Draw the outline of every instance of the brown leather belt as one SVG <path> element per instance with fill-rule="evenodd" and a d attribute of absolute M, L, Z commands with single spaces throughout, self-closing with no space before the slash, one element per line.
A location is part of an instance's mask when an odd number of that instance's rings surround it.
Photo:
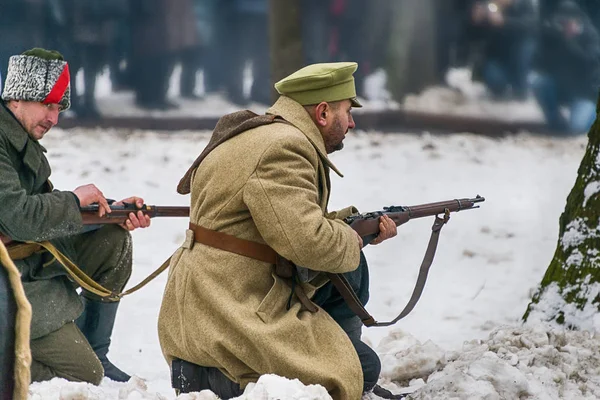
<path fill-rule="evenodd" d="M 276 264 L 278 256 L 276 252 L 268 245 L 242 239 L 236 237 L 225 233 L 207 229 L 201 226 L 190 223 L 188 228 L 194 232 L 194 240 L 199 243 L 247 257 L 272 264 Z"/>
<path fill-rule="evenodd" d="M 295 265 L 288 260 L 280 256 L 268 245 L 242 239 L 222 232 L 214 231 L 192 223 L 189 223 L 189 229 L 194 232 L 194 241 L 205 245 L 240 255 L 275 265 L 276 273 L 286 284 L 292 288 L 292 294 L 295 294 L 303 306 L 312 313 L 317 312 L 319 309 L 308 297 L 301 286 L 295 283 L 293 276 Z"/>

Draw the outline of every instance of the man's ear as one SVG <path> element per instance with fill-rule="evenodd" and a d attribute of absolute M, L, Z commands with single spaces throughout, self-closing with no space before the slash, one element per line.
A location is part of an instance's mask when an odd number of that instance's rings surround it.
<path fill-rule="evenodd" d="M 20 100 L 11 100 L 6 103 L 6 104 L 9 109 L 14 112 L 14 111 L 18 109 L 20 104 Z"/>
<path fill-rule="evenodd" d="M 327 115 L 330 110 L 329 107 L 328 103 L 324 102 L 322 102 L 315 106 L 315 119 L 318 125 L 322 126 L 326 126 L 327 124 Z"/>

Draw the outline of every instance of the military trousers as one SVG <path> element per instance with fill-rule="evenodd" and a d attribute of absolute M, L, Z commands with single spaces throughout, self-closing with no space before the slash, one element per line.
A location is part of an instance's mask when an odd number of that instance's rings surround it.
<path fill-rule="evenodd" d="M 359 317 L 355 315 L 344 300 L 339 292 L 330 281 L 322 287 L 318 289 L 312 299 L 317 304 L 323 308 L 340 326 L 346 333 L 350 339 L 356 351 L 360 361 L 364 379 L 363 392 L 369 391 L 374 387 L 378 380 L 381 369 L 381 363 L 378 354 L 361 340 L 362 328 L 363 324 Z M 356 270 L 344 273 L 344 275 L 357 295 L 362 304 L 366 306 L 369 296 L 369 276 L 368 265 L 363 252 L 361 251 L 360 263 Z"/>
<path fill-rule="evenodd" d="M 32 361 L 31 373 L 32 381 L 43 381 L 58 377 L 73 381 L 81 381 L 99 384 L 103 376 L 103 368 L 95 353 L 84 336 L 75 324 L 71 321 L 51 333 L 31 341 Z M 132 245 L 130 233 L 117 225 L 106 225 L 99 229 L 63 239 L 74 251 L 75 256 L 73 260 L 81 270 L 101 285 L 112 291 L 122 291 L 130 277 L 132 268 Z M 81 295 L 96 301 L 104 301 L 98 296 L 83 290 Z"/>

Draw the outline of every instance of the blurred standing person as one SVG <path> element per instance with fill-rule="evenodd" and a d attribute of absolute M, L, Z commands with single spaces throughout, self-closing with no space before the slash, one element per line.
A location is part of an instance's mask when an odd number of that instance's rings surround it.
<path fill-rule="evenodd" d="M 77 82 L 77 78 L 72 80 L 73 102 L 72 108 L 78 117 L 95 118 L 101 117 L 98 109 L 95 96 L 97 76 L 103 67 L 108 64 L 110 48 L 113 43 L 117 33 L 117 23 L 119 18 L 126 14 L 126 0 L 67 0 L 68 21 L 71 28 L 70 35 L 72 42 L 70 58 L 72 67 L 72 73 L 75 78 L 78 71 L 83 69 L 84 83 L 83 89 Z"/>
<path fill-rule="evenodd" d="M 225 89 L 226 83 L 231 75 L 232 66 L 227 58 L 230 53 L 227 47 L 231 41 L 229 38 L 237 28 L 229 24 L 229 17 L 232 12 L 233 0 L 194 0 L 207 3 L 213 3 L 212 15 L 210 19 L 213 34 L 210 40 L 207 44 L 206 50 L 207 54 L 204 60 L 204 73 L 205 93 L 209 94 L 219 92 Z"/>
<path fill-rule="evenodd" d="M 600 36 L 593 24 L 577 3 L 567 0 L 560 3 L 543 22 L 541 39 L 535 62 L 535 71 L 532 75 L 531 82 L 535 96 L 551 129 L 559 132 L 582 133 L 588 131 L 596 116 L 596 99 L 598 90 L 600 67 Z M 568 108 L 568 119 L 563 115 L 559 109 L 564 106 Z"/>
<path fill-rule="evenodd" d="M 132 52 L 131 57 L 132 73 L 136 95 L 136 103 L 139 107 L 147 109 L 165 110 L 178 108 L 177 104 L 168 100 L 167 95 L 170 77 L 175 63 L 186 49 L 195 48 L 198 44 L 198 36 L 194 16 L 192 0 L 130 0 L 130 6 L 133 11 L 131 20 L 132 36 Z"/>
<path fill-rule="evenodd" d="M 373 51 L 376 49 L 368 49 L 366 45 L 368 42 L 366 39 L 371 32 L 377 32 L 378 29 L 365 24 L 367 17 L 369 8 L 373 7 L 372 3 L 362 0 L 329 0 L 330 23 L 328 39 L 329 39 L 328 45 L 329 59 L 333 61 L 344 61 L 355 60 L 362 66 L 355 74 L 356 89 L 358 96 L 364 96 L 364 80 L 367 75 L 373 71 L 372 60 L 369 51 Z M 380 48 L 384 46 L 377 46 Z"/>
<path fill-rule="evenodd" d="M 116 16 L 115 27 L 115 34 L 112 42 L 109 47 L 108 63 L 109 65 L 112 90 L 117 91 L 133 89 L 131 73 L 130 59 L 131 49 L 131 33 L 129 28 L 131 11 L 128 0 L 119 0 L 122 4 L 122 13 Z"/>
<path fill-rule="evenodd" d="M 232 0 L 231 12 L 226 18 L 228 22 L 227 26 L 230 31 L 227 36 L 229 42 L 226 48 L 230 50 L 228 55 L 231 65 L 231 76 L 226 81 L 226 97 L 235 104 L 243 106 L 248 102 L 244 95 L 244 73 L 247 60 L 252 63 L 252 83 L 249 100 L 266 105 L 271 104 L 270 79 L 269 32 L 268 15 L 268 0 Z"/>
<path fill-rule="evenodd" d="M 302 35 L 304 58 L 306 64 L 311 64 L 327 62 L 331 60 L 328 53 L 328 44 L 329 31 L 330 17 L 329 13 L 323 11 L 323 0 L 301 0 L 301 19 Z"/>
<path fill-rule="evenodd" d="M 489 1 L 475 0 L 472 5 L 470 12 L 471 23 L 477 37 L 482 38 L 484 58 L 481 73 L 484 82 L 494 97 L 504 98 L 508 95 L 508 89 L 512 89 L 512 98 L 525 99 L 527 95 L 527 76 L 530 71 L 533 56 L 535 49 L 537 25 L 537 14 L 535 5 L 532 0 L 501 0 Z"/>
<path fill-rule="evenodd" d="M 46 33 L 45 26 L 46 20 L 44 7 L 46 0 L 0 0 L 0 59 L 2 62 L 0 65 L 0 74 L 5 77 L 7 76 L 7 65 L 10 56 L 21 53 L 26 49 L 38 46 L 45 46 L 47 31 Z"/>
<path fill-rule="evenodd" d="M 208 50 L 212 45 L 216 35 L 215 28 L 215 23 L 217 0 L 193 0 L 193 6 L 198 38 L 198 42 L 196 46 L 186 48 L 182 51 L 181 60 L 180 94 L 182 98 L 195 99 L 201 98 L 195 92 L 198 83 L 196 77 L 198 70 L 203 69 L 204 86 L 206 92 L 207 70 L 207 64 L 209 63 Z"/>

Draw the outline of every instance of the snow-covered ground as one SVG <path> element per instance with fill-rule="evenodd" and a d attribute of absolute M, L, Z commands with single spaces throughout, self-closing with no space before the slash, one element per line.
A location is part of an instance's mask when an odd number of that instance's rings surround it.
<path fill-rule="evenodd" d="M 358 131 L 348 134 L 345 149 L 331 156 L 346 178 L 332 177 L 331 210 L 353 204 L 363 211 L 377 210 L 387 205 L 409 205 L 479 195 L 487 197 L 481 208 L 454 214 L 442 232 L 439 247 L 423 296 L 413 313 L 393 327 L 364 329 L 364 337 L 379 353 L 384 364 L 380 383 L 394 390 L 409 386 L 416 399 L 600 399 L 600 338 L 589 333 L 574 333 L 540 325 L 522 327 L 519 321 L 552 256 L 557 242 L 558 220 L 585 149 L 586 138 L 547 138 L 525 134 L 498 139 L 465 134 L 446 136 L 391 134 Z M 148 204 L 188 205 L 188 197 L 176 194 L 176 186 L 183 173 L 207 143 L 209 132 L 186 132 L 170 133 L 132 131 L 64 130 L 56 128 L 43 140 L 53 169 L 53 184 L 67 190 L 92 181 L 109 197 L 120 198 L 134 194 L 142 196 Z M 125 384 L 105 380 L 99 387 L 58 380 L 31 385 L 31 399 L 174 399 L 168 367 L 161 354 L 156 329 L 157 316 L 166 279 L 165 273 L 142 290 L 124 299 L 117 319 L 110 356 L 117 366 L 139 377 Z M 380 321 L 395 316 L 409 299 L 429 235 L 431 219 L 423 219 L 401 226 L 397 238 L 365 250 L 370 264 L 372 283 L 368 309 Z M 186 219 L 154 219 L 151 228 L 134 232 L 134 273 L 129 284 L 135 284 L 156 268 L 183 242 Z M 248 399 L 328 399 L 321 387 L 304 387 L 301 383 L 274 376 L 265 376 L 242 397 Z M 178 399 L 212 399 L 212 394 L 182 395 Z"/>

